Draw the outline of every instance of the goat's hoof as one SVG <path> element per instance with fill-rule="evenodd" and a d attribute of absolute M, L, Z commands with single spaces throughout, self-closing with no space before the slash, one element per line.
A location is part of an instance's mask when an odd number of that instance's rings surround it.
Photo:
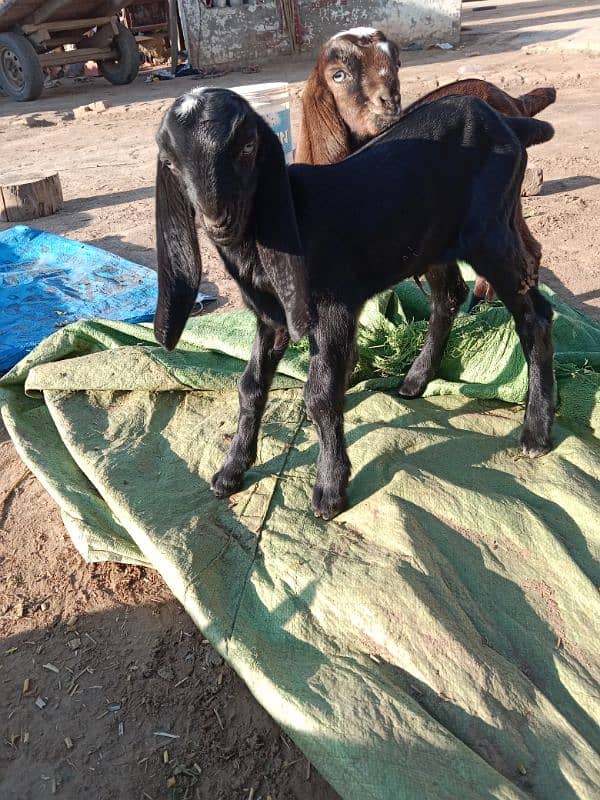
<path fill-rule="evenodd" d="M 408 399 L 414 399 L 420 397 L 423 393 L 427 385 L 428 381 L 420 377 L 411 378 L 410 376 L 407 376 L 398 391 L 399 396 Z"/>
<path fill-rule="evenodd" d="M 229 471 L 227 467 L 223 467 L 212 478 L 210 486 L 211 491 L 219 498 L 223 498 L 235 493 L 242 488 L 243 480 L 243 473 L 233 472 Z"/>
<path fill-rule="evenodd" d="M 331 490 L 317 486 L 314 487 L 311 506 L 315 516 L 327 520 L 332 519 L 348 507 L 348 499 L 346 494 L 340 494 Z"/>
<path fill-rule="evenodd" d="M 526 431 L 522 433 L 521 442 L 522 452 L 530 458 L 536 458 L 547 454 L 552 448 L 551 441 L 546 437 L 537 436 L 532 433 Z"/>

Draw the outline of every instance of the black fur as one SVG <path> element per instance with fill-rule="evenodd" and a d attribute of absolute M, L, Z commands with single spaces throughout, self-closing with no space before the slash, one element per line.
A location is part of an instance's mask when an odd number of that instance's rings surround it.
<path fill-rule="evenodd" d="M 476 97 L 452 96 L 416 109 L 351 157 L 333 166 L 286 166 L 277 137 L 243 99 L 228 90 L 216 89 L 178 100 L 164 118 L 158 136 L 160 150 L 157 195 L 159 298 L 155 328 L 158 341 L 173 348 L 185 323 L 200 276 L 200 259 L 192 242 L 194 221 L 206 229 L 257 318 L 258 330 L 251 358 L 240 382 L 240 421 L 226 461 L 211 483 L 216 494 L 223 497 L 241 488 L 244 473 L 255 459 L 258 432 L 272 377 L 289 341 L 309 332 L 311 359 L 305 393 L 307 412 L 318 430 L 320 448 L 312 505 L 316 515 L 329 519 L 346 507 L 350 465 L 344 445 L 343 406 L 347 378 L 355 359 L 356 319 L 365 300 L 406 277 L 426 275 L 433 293 L 430 326 L 425 346 L 409 371 L 399 393 L 407 398 L 419 396 L 437 371 L 454 317 L 467 293 L 455 261 L 465 260 L 490 282 L 513 315 L 529 367 L 529 394 L 521 445 L 526 453 L 536 456 L 549 450 L 553 408 L 551 307 L 536 288 L 527 288 L 525 255 L 514 215 L 526 162 L 526 145 L 552 138 L 551 126 L 532 119 L 507 120 Z M 177 180 L 166 181 L 163 170 L 169 169 Z M 181 198 L 163 196 L 180 190 Z"/>

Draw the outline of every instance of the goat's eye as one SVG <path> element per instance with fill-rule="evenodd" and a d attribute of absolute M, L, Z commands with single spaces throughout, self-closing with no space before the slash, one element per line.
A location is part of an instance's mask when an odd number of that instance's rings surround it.
<path fill-rule="evenodd" d="M 346 72 L 342 70 L 337 70 L 332 76 L 333 80 L 337 83 L 340 83 L 344 81 L 347 76 Z"/>
<path fill-rule="evenodd" d="M 172 166 L 172 162 L 168 159 L 161 159 L 161 162 L 163 166 L 169 169 L 171 169 L 173 165 Z"/>
<path fill-rule="evenodd" d="M 242 147 L 240 151 L 240 155 L 244 155 L 246 156 L 250 155 L 254 152 L 255 146 L 255 141 L 253 140 L 248 142 Z"/>

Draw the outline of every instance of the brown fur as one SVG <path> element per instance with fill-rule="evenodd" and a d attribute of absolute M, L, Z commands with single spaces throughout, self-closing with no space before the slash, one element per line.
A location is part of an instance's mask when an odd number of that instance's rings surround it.
<path fill-rule="evenodd" d="M 466 79 L 441 86 L 420 98 L 404 109 L 404 114 L 417 107 L 449 95 L 461 94 L 476 96 L 483 100 L 500 113 L 510 116 L 534 116 L 546 107 L 554 102 L 556 98 L 556 90 L 551 87 L 540 87 L 518 98 L 514 98 L 495 85 L 480 79 Z"/>
<path fill-rule="evenodd" d="M 403 111 L 407 113 L 415 108 L 449 95 L 465 94 L 479 97 L 500 113 L 513 117 L 526 116 L 533 116 L 556 100 L 556 90 L 552 87 L 539 87 L 520 97 L 514 98 L 496 86 L 486 81 L 478 79 L 467 79 L 442 86 L 415 101 Z M 523 216 L 522 206 L 519 201 L 516 211 L 516 222 L 527 256 L 528 271 L 527 280 L 529 286 L 536 286 L 539 279 L 539 269 L 541 261 L 541 246 L 531 233 Z M 495 293 L 489 283 L 478 276 L 474 289 L 476 299 L 490 301 L 494 299 Z"/>
<path fill-rule="evenodd" d="M 309 76 L 302 95 L 303 117 L 296 154 L 297 163 L 327 164 L 339 161 L 388 127 L 399 118 L 401 112 L 397 70 L 399 63 L 397 46 L 376 30 L 372 35 L 358 36 L 350 32 L 327 41 L 321 49 L 317 64 Z M 346 73 L 348 79 L 338 84 L 332 79 L 338 70 Z"/>
<path fill-rule="evenodd" d="M 303 118 L 295 159 L 297 163 L 322 164 L 335 163 L 343 159 L 353 150 L 349 138 L 349 131 L 339 113 L 332 94 L 322 80 L 318 72 L 314 69 L 307 81 L 302 96 Z"/>
<path fill-rule="evenodd" d="M 397 71 L 399 64 L 397 46 L 388 40 L 382 32 L 377 31 L 367 37 L 359 38 L 349 34 L 328 40 L 321 49 L 316 67 L 311 72 L 302 95 L 303 116 L 296 155 L 296 163 L 327 164 L 342 160 L 376 135 L 400 118 L 402 111 L 398 106 L 397 114 L 388 116 L 387 120 L 376 114 L 367 97 L 375 96 L 400 97 L 400 87 Z M 540 87 L 516 99 L 489 82 L 478 79 L 467 79 L 442 86 L 422 97 L 404 109 L 404 114 L 417 107 L 452 94 L 465 94 L 479 97 L 500 113 L 510 116 L 534 116 L 556 100 L 556 90 L 551 87 Z M 528 285 L 537 286 L 542 249 L 527 227 L 520 202 L 516 211 L 516 221 L 527 256 L 528 268 Z M 348 56 L 354 57 L 353 63 L 356 74 L 353 87 L 335 84 L 330 77 L 340 64 L 348 66 Z M 474 289 L 475 298 L 491 301 L 495 296 L 493 288 L 483 279 L 478 277 Z M 386 42 L 390 45 L 390 56 L 378 44 Z"/>

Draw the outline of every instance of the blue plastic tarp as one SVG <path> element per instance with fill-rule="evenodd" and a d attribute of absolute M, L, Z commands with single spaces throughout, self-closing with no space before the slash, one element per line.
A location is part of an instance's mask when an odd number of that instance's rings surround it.
<path fill-rule="evenodd" d="M 78 320 L 97 317 L 118 321 L 137 323 L 151 320 L 156 306 L 157 292 L 156 274 L 152 270 L 95 247 L 50 233 L 19 225 L 0 233 L 0 373 L 6 372 L 46 337 L 60 327 Z"/>

